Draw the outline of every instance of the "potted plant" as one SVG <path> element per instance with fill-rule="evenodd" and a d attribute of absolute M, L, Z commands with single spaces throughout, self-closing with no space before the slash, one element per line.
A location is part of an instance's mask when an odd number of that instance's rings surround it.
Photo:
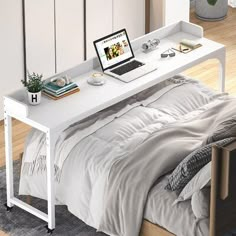
<path fill-rule="evenodd" d="M 28 94 L 28 100 L 31 105 L 36 105 L 40 104 L 41 100 L 41 91 L 43 88 L 43 83 L 42 79 L 43 75 L 42 74 L 40 75 L 33 72 L 31 75 L 29 72 L 27 74 L 28 80 L 21 80 L 22 84 L 27 88 Z"/>
<path fill-rule="evenodd" d="M 195 0 L 195 10 L 196 16 L 200 19 L 208 21 L 216 21 L 224 19 L 227 15 L 228 9 L 228 0 Z"/>

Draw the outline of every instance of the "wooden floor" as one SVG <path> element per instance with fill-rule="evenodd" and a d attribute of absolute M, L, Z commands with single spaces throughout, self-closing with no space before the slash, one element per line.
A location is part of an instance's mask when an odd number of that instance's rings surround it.
<path fill-rule="evenodd" d="M 7 234 L 4 232 L 0 230 L 0 236 L 8 236 L 10 234 Z"/>
<path fill-rule="evenodd" d="M 216 22 L 204 22 L 195 18 L 193 11 L 191 14 L 191 22 L 201 25 L 205 31 L 205 37 L 216 41 L 225 44 L 227 49 L 227 60 L 226 83 L 226 91 L 232 94 L 236 95 L 236 9 L 229 8 L 228 17 L 224 21 Z M 218 79 L 218 61 L 212 60 L 201 64 L 185 72 L 186 75 L 197 78 L 214 89 L 218 89 L 217 77 Z M 17 121 L 13 121 L 13 141 L 14 151 L 13 153 L 14 159 L 17 159 L 19 155 L 23 150 L 23 145 L 25 137 L 30 129 L 31 128 Z M 3 166 L 5 164 L 4 155 L 4 129 L 3 123 L 0 123 L 0 166 Z"/>
<path fill-rule="evenodd" d="M 13 155 L 14 159 L 18 159 L 19 158 L 19 154 L 23 151 L 23 144 L 26 136 L 30 129 L 30 127 L 16 120 L 13 120 L 12 125 L 13 123 Z M 0 128 L 0 167 L 4 165 L 5 165 L 5 159 L 4 140 L 4 126 L 2 122 L 1 121 Z"/>
<path fill-rule="evenodd" d="M 216 41 L 225 45 L 226 45 L 227 54 L 226 63 L 226 91 L 233 95 L 236 95 L 236 8 L 229 8 L 228 16 L 225 20 L 217 22 L 206 22 L 196 19 L 194 12 L 191 13 L 191 22 L 201 25 L 204 29 L 204 36 L 208 38 Z M 188 75 L 199 79 L 212 88 L 218 89 L 217 77 L 218 75 L 218 62 L 215 60 L 210 60 L 190 69 L 185 73 Z"/>

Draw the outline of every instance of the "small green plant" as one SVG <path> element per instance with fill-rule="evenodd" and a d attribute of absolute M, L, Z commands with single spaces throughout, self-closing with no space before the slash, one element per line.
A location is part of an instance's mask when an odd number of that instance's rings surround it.
<path fill-rule="evenodd" d="M 214 6 L 218 0 L 207 0 L 208 4 Z"/>
<path fill-rule="evenodd" d="M 43 75 L 42 74 L 40 75 L 33 72 L 31 75 L 28 71 L 27 74 L 28 80 L 21 80 L 22 84 L 27 88 L 28 92 L 35 93 L 37 93 L 41 91 L 43 87 L 43 83 L 42 79 Z"/>

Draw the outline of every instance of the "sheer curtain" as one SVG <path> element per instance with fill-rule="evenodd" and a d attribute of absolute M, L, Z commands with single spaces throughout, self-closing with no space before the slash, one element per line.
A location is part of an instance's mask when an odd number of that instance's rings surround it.
<path fill-rule="evenodd" d="M 236 8 L 236 0 L 229 0 L 229 5 L 232 7 Z"/>

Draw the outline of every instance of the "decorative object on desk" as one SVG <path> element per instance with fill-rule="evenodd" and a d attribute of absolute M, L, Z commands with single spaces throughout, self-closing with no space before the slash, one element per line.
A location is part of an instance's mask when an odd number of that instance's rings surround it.
<path fill-rule="evenodd" d="M 207 21 L 217 21 L 222 20 L 227 16 L 228 8 L 228 0 L 196 0 L 195 3 L 195 11 L 197 18 Z"/>
<path fill-rule="evenodd" d="M 27 74 L 28 80 L 21 80 L 22 84 L 27 88 L 28 94 L 28 100 L 31 105 L 36 105 L 40 104 L 41 100 L 41 91 L 43 87 L 43 83 L 42 81 L 43 75 L 41 74 L 42 75 L 36 74 L 34 71 L 31 75 L 28 71 Z"/>
<path fill-rule="evenodd" d="M 198 43 L 197 43 L 193 40 L 192 40 L 185 39 L 181 40 L 180 44 L 188 47 L 193 50 L 194 49 L 198 48 L 202 46 L 202 44 Z"/>
<path fill-rule="evenodd" d="M 80 91 L 77 84 L 71 81 L 72 80 L 65 82 L 64 86 L 62 86 L 62 83 L 58 83 L 57 80 L 59 79 L 63 79 L 63 77 L 60 78 L 56 79 L 55 79 L 45 84 L 43 90 L 43 94 L 55 100 L 57 100 L 75 93 Z"/>
<path fill-rule="evenodd" d="M 60 87 L 64 87 L 64 86 L 69 84 L 73 81 L 71 79 L 68 75 L 64 75 L 64 76 L 57 78 L 52 79 L 51 82 L 52 82 L 58 86 Z"/>
<path fill-rule="evenodd" d="M 173 48 L 173 49 L 182 53 L 186 53 L 185 54 L 190 52 L 202 46 L 202 44 L 198 43 L 194 42 L 196 41 L 186 39 L 182 39 L 184 40 L 180 40 L 182 41 L 174 47 Z"/>
<path fill-rule="evenodd" d="M 169 55 L 169 57 L 173 57 L 177 54 L 170 48 L 169 49 L 165 51 L 162 53 L 161 54 L 161 58 L 167 58 Z"/>
<path fill-rule="evenodd" d="M 87 81 L 90 85 L 99 86 L 100 86 L 105 84 L 105 80 L 103 76 L 103 73 L 97 72 L 95 73 L 94 73 L 89 77 Z"/>
<path fill-rule="evenodd" d="M 151 39 L 153 40 L 148 40 L 148 41 L 142 44 L 142 48 L 144 52 L 148 52 L 153 50 L 156 49 L 160 42 L 160 40 L 158 39 Z"/>

